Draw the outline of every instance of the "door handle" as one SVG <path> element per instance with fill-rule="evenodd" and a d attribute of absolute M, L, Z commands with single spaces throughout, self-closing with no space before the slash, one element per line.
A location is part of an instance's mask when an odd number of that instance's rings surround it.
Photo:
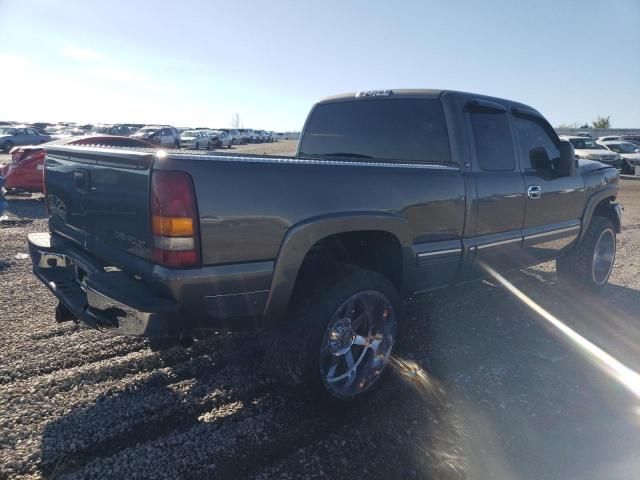
<path fill-rule="evenodd" d="M 533 186 L 529 186 L 527 190 L 527 194 L 528 198 L 533 199 L 540 199 L 542 194 L 542 189 L 541 187 L 536 185 L 531 185 Z"/>

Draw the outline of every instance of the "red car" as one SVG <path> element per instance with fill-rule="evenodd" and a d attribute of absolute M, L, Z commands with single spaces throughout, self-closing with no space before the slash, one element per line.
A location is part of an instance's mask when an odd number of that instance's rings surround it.
<path fill-rule="evenodd" d="M 14 147 L 11 151 L 11 163 L 0 168 L 0 176 L 5 177 L 5 187 L 7 191 L 43 192 L 43 179 L 44 163 L 46 156 L 46 146 L 39 145 L 37 146 L 30 146 Z M 100 135 L 78 138 L 69 138 L 54 142 L 58 144 L 93 146 L 126 147 L 154 147 L 149 143 L 141 140 L 124 137 Z"/>

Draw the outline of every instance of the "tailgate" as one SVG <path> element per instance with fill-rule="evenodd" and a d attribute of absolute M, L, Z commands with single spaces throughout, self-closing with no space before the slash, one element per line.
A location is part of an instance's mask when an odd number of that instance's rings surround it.
<path fill-rule="evenodd" d="M 50 230 L 70 239 L 98 257 L 103 259 L 107 251 L 127 252 L 136 256 L 151 259 L 152 255 L 152 240 L 149 211 L 150 172 L 154 157 L 154 152 L 129 149 L 97 148 L 74 146 L 48 147 L 45 171 L 46 199 L 50 214 Z"/>

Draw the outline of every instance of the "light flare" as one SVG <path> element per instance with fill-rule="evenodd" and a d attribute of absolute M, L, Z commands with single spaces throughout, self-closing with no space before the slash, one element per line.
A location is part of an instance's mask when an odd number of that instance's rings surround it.
<path fill-rule="evenodd" d="M 579 334 L 542 307 L 520 290 L 514 285 L 484 262 L 480 262 L 480 265 L 495 279 L 512 294 L 553 326 L 590 358 L 599 367 L 638 398 L 640 398 L 640 375 L 600 348 Z"/>

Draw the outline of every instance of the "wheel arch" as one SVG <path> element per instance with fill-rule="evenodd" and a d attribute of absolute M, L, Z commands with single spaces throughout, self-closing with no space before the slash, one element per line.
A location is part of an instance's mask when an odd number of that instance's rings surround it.
<path fill-rule="evenodd" d="M 409 283 L 410 266 L 413 258 L 412 237 L 410 226 L 405 218 L 394 214 L 357 212 L 336 215 L 316 217 L 300 222 L 289 229 L 281 245 L 276 261 L 269 296 L 265 310 L 267 324 L 273 325 L 286 316 L 293 291 L 304 261 L 311 249 L 320 242 L 336 235 L 366 233 L 389 235 L 397 242 L 401 262 L 399 278 L 394 282 L 401 292 Z"/>
<path fill-rule="evenodd" d="M 596 193 L 590 197 L 585 208 L 582 219 L 582 228 L 578 239 L 578 243 L 582 240 L 585 234 L 593 216 L 599 216 L 609 218 L 613 223 L 617 233 L 621 233 L 621 224 L 620 219 L 614 207 L 618 189 L 615 187 L 611 187 Z"/>

